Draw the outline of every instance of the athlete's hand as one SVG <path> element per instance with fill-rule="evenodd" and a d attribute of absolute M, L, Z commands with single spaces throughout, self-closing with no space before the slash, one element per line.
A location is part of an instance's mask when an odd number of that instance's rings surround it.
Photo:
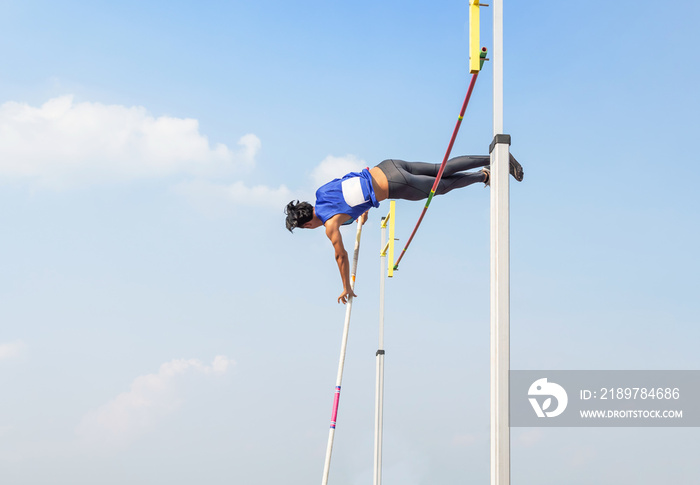
<path fill-rule="evenodd" d="M 358 219 L 359 224 L 362 225 L 367 221 L 369 211 L 366 211 L 365 213 L 361 215 Z"/>
<path fill-rule="evenodd" d="M 352 296 L 353 298 L 357 296 L 351 289 L 344 289 L 343 293 L 338 297 L 338 303 L 342 303 L 345 304 L 347 303 L 349 297 Z"/>

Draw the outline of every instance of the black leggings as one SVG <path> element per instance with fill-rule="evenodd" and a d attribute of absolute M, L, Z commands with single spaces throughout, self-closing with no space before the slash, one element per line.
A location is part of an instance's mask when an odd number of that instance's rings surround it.
<path fill-rule="evenodd" d="M 421 162 L 407 162 L 402 160 L 388 159 L 377 165 L 387 177 L 389 193 L 387 198 L 417 201 L 427 198 L 434 183 L 439 170 L 440 164 L 436 164 Z M 458 173 L 464 171 L 489 165 L 490 161 L 489 156 L 460 156 L 448 160 L 435 195 L 445 194 L 454 189 L 464 187 L 479 182 L 485 182 L 485 176 L 483 172 Z"/>

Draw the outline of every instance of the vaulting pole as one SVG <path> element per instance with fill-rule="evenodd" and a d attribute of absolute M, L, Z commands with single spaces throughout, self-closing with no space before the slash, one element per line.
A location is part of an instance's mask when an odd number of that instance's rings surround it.
<path fill-rule="evenodd" d="M 450 155 L 462 122 L 479 73 L 479 70 L 472 74 L 471 80 L 454 129 L 447 149 L 424 207 L 415 226 L 395 264 L 393 269 L 397 270 L 400 262 L 404 256 L 424 218 L 430 204 L 436 192 L 443 173 Z M 487 49 L 484 47 L 480 52 L 480 66 L 486 59 Z"/>
<path fill-rule="evenodd" d="M 509 257 L 509 154 L 510 136 L 503 134 L 503 0 L 493 0 L 493 127 L 494 139 L 490 148 L 491 164 L 490 186 L 491 220 L 490 309 L 491 359 L 491 485 L 510 485 L 510 436 L 509 413 L 509 372 L 510 368 L 509 333 L 509 292 L 510 288 Z"/>
<path fill-rule="evenodd" d="M 354 298 L 350 294 L 346 306 L 346 311 L 338 370 L 333 403 L 331 420 L 324 468 L 322 482 L 323 485 L 327 485 L 328 481 L 332 450 L 337 418 L 342 380 L 349 330 L 350 317 Z M 362 224 L 358 222 L 351 273 L 351 290 L 354 290 L 357 266 L 358 262 Z"/>

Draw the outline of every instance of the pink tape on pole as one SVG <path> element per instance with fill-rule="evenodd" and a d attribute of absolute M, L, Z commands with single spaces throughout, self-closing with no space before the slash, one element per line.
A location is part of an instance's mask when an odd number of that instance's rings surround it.
<path fill-rule="evenodd" d="M 332 413 L 331 423 L 330 427 L 334 429 L 336 427 L 337 415 L 339 403 L 340 394 L 341 386 L 336 386 Z"/>

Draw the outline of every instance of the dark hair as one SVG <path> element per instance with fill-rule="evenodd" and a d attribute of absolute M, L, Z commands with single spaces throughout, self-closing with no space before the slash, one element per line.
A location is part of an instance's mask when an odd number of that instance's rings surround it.
<path fill-rule="evenodd" d="M 286 227 L 291 233 L 294 228 L 303 226 L 306 223 L 312 220 L 314 211 L 313 206 L 307 202 L 301 202 L 292 200 L 285 208 L 286 220 Z"/>

